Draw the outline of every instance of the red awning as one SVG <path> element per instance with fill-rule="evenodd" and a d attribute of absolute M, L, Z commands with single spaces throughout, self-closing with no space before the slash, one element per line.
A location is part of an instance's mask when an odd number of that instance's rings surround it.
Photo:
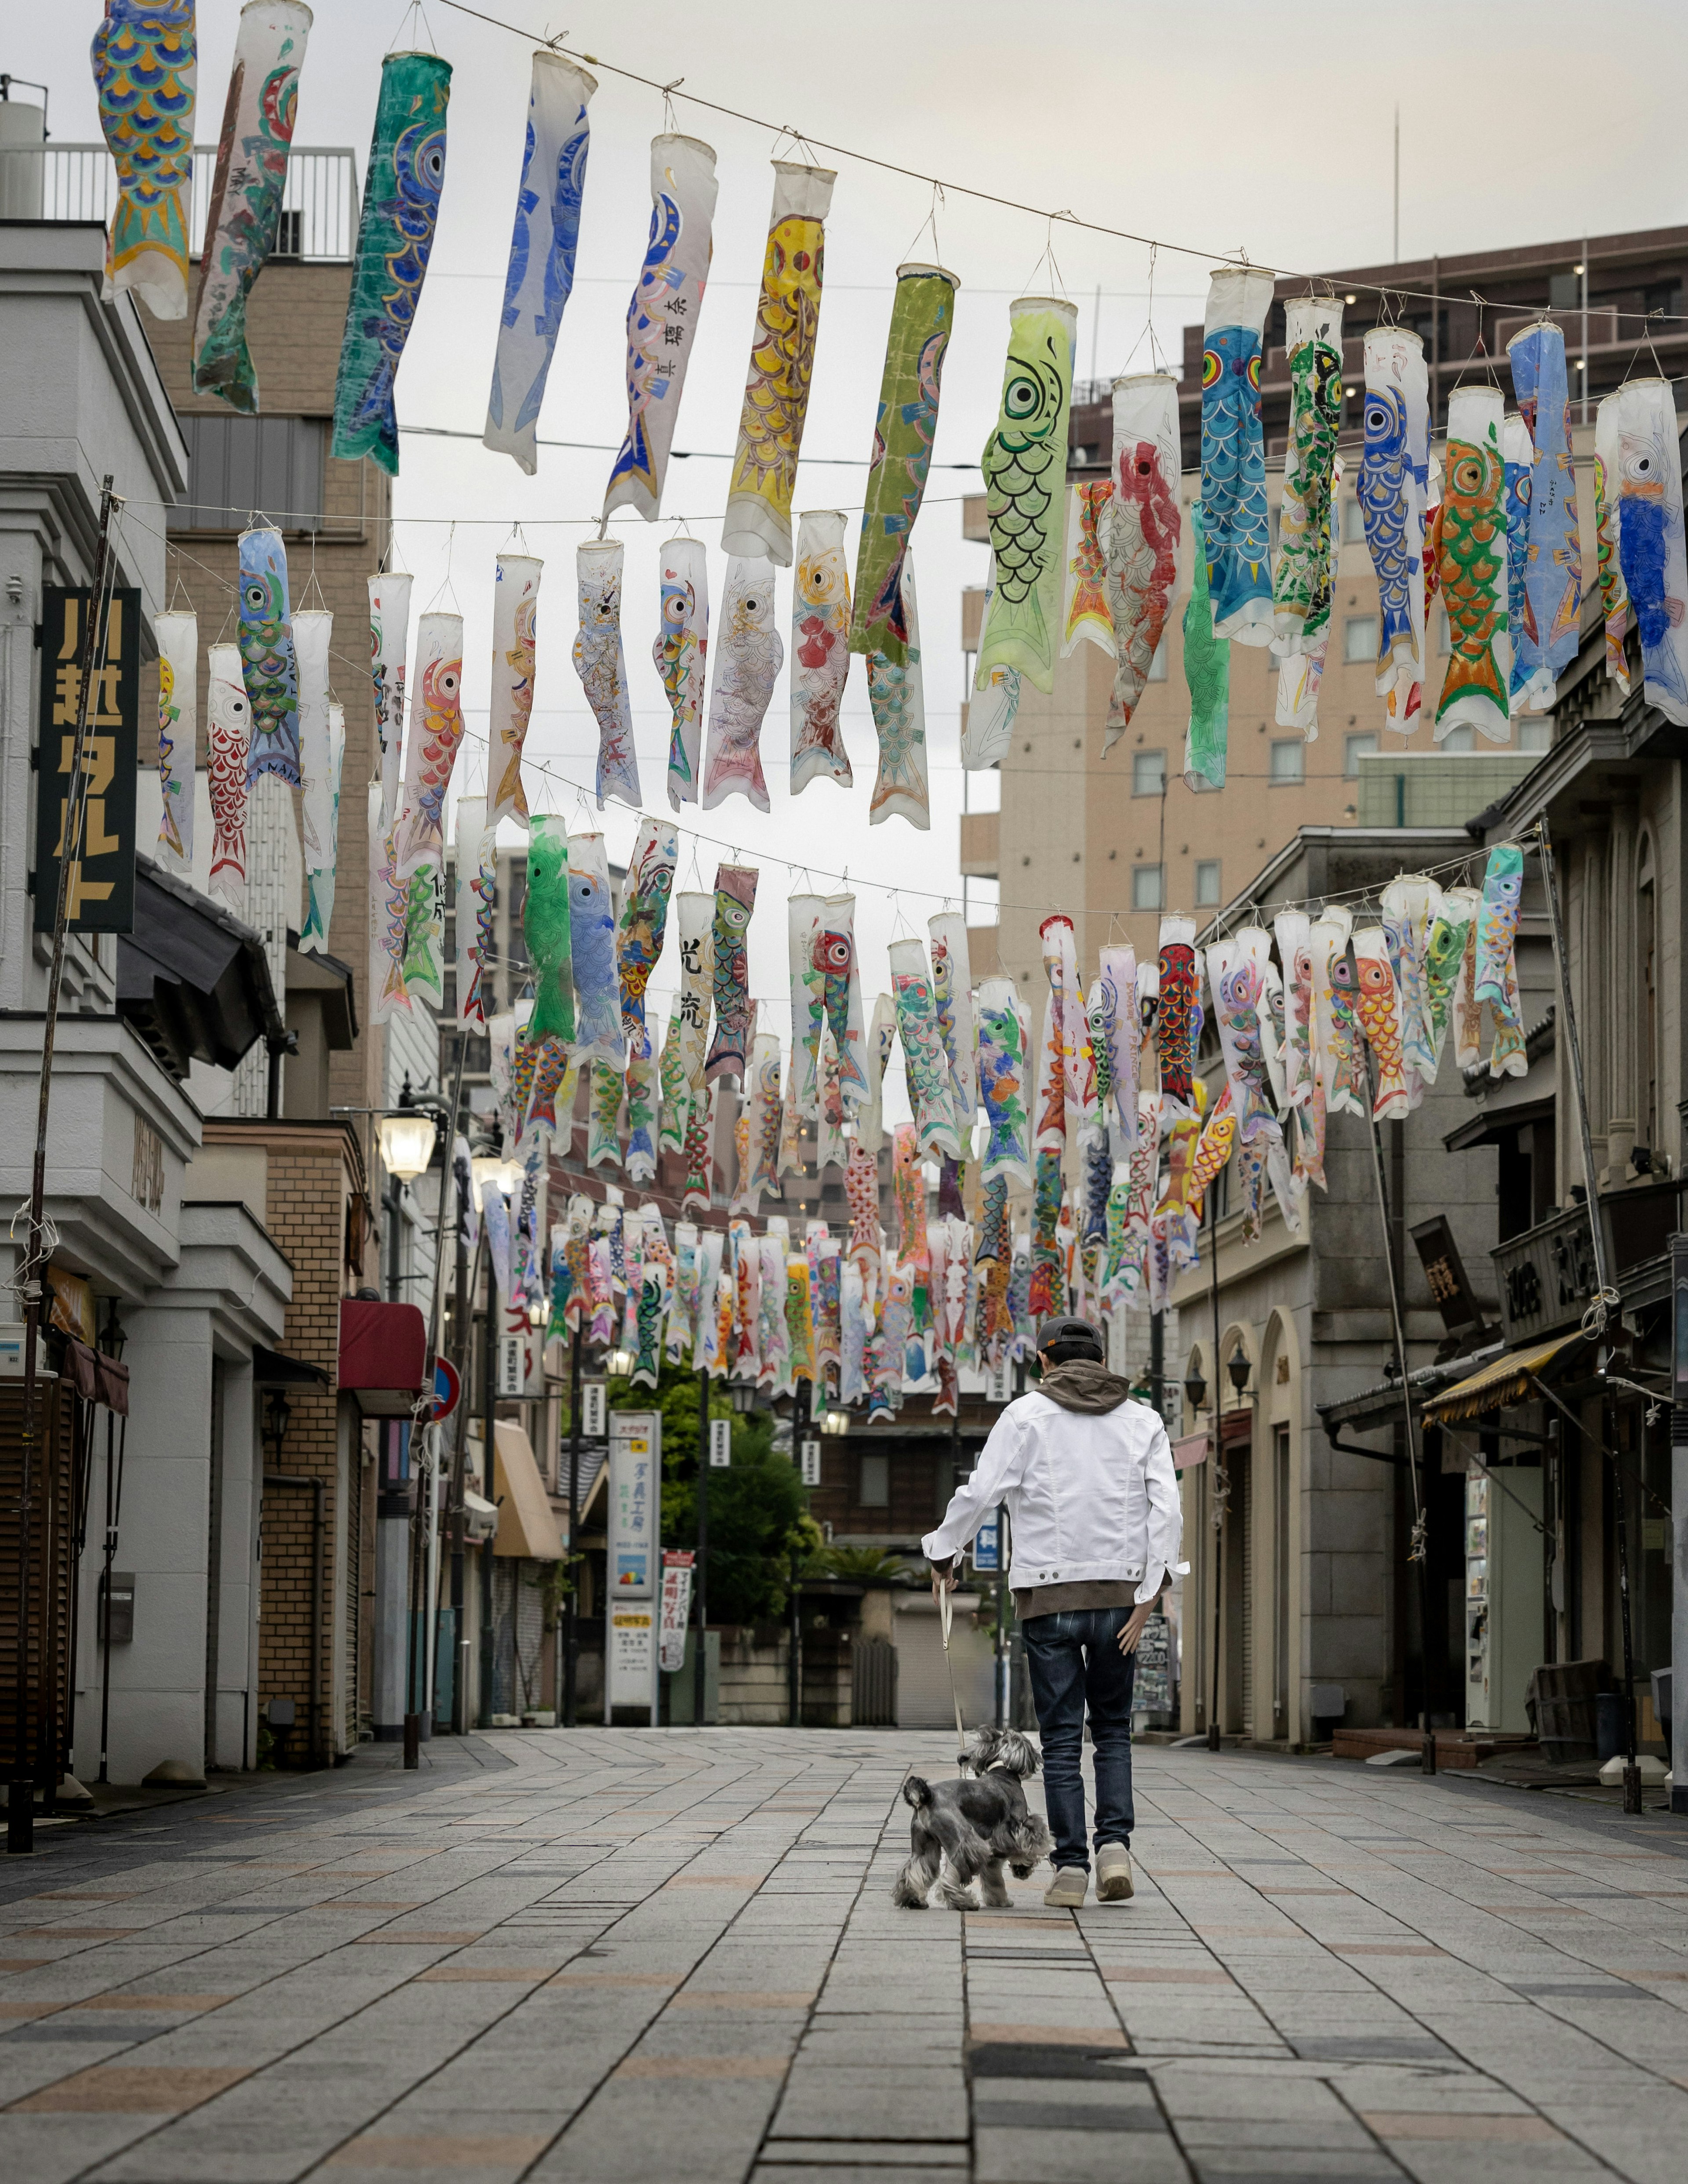
<path fill-rule="evenodd" d="M 104 1405 L 120 1416 L 129 1415 L 129 1371 L 126 1365 L 71 1338 L 66 1341 L 66 1362 L 79 1398 L 87 1403 Z"/>
<path fill-rule="evenodd" d="M 337 1384 L 342 1390 L 354 1394 L 365 1416 L 408 1416 L 425 1382 L 427 1351 L 426 1325 L 421 1311 L 412 1304 L 354 1299 L 342 1301 Z"/>
<path fill-rule="evenodd" d="M 1175 1468 L 1181 1470 L 1206 1461 L 1211 1446 L 1211 1436 L 1204 1430 L 1172 1442 L 1172 1450 Z"/>

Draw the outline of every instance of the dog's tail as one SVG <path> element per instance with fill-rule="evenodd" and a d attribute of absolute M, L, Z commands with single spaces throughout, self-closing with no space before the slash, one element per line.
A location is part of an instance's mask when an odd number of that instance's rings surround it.
<path fill-rule="evenodd" d="M 917 1811 L 930 1805 L 933 1795 L 930 1786 L 924 1779 L 911 1774 L 905 1778 L 901 1786 L 901 1794 L 907 1803 Z"/>

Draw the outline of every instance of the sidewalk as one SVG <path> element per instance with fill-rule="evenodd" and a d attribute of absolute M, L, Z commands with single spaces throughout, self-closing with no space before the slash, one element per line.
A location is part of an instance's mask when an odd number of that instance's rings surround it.
<path fill-rule="evenodd" d="M 1042 1909 L 1045 1869 L 998 1914 L 894 1911 L 889 1886 L 908 1845 L 904 1770 L 948 1771 L 951 1740 L 923 1733 L 727 1730 L 514 1732 L 435 1744 L 411 1776 L 385 1747 L 331 1774 L 268 1777 L 221 1797 L 52 1832 L 39 1858 L 0 1868 L 0 2173 L 42 2184 L 84 2176 L 133 2184 L 369 2179 L 676 2184 L 1135 2184 L 1135 2180 L 1631 2178 L 1676 2179 L 1688 2131 L 1688 1827 L 1408 1771 L 1195 1750 L 1139 1752 L 1136 1900 L 1061 1915 Z"/>

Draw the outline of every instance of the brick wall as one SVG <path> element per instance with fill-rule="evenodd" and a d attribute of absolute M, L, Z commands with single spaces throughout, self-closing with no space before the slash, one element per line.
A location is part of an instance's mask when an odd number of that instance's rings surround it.
<path fill-rule="evenodd" d="M 327 1373 L 327 1387 L 289 1390 L 290 1422 L 280 1457 L 266 1448 L 265 1471 L 324 1483 L 321 1622 L 318 1677 L 326 1741 L 334 1714 L 331 1686 L 337 1630 L 341 1633 L 344 1664 L 343 1747 L 356 1741 L 361 1715 L 359 1667 L 364 1626 L 359 1610 L 364 1515 L 360 1453 L 351 1467 L 350 1507 L 339 1508 L 337 1363 L 340 1301 L 363 1284 L 364 1268 L 345 1264 L 350 1201 L 366 1187 L 358 1139 L 342 1123 L 209 1119 L 205 1125 L 206 1144 L 263 1144 L 267 1154 L 266 1229 L 291 1263 L 294 1280 L 281 1341 L 287 1355 Z M 303 1757 L 309 1744 L 314 1568 L 314 1491 L 303 1486 L 266 1489 L 264 1496 L 259 1675 L 260 1708 L 274 1697 L 293 1700 L 298 1724 L 287 1756 Z M 336 1585 L 334 1540 L 343 1525 L 347 1542 L 344 1584 Z"/>

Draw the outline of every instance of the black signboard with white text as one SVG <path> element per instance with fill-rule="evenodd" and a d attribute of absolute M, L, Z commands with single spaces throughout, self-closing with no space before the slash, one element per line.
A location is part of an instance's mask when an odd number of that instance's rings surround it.
<path fill-rule="evenodd" d="M 136 588 L 116 588 L 110 594 L 108 618 L 92 677 L 83 753 L 86 793 L 80 856 L 73 864 L 66 903 L 70 930 L 130 933 L 134 920 L 140 661 L 140 593 Z M 41 694 L 34 873 L 35 931 L 49 933 L 53 927 L 70 786 L 91 592 L 47 588 L 44 593 L 41 632 Z"/>

